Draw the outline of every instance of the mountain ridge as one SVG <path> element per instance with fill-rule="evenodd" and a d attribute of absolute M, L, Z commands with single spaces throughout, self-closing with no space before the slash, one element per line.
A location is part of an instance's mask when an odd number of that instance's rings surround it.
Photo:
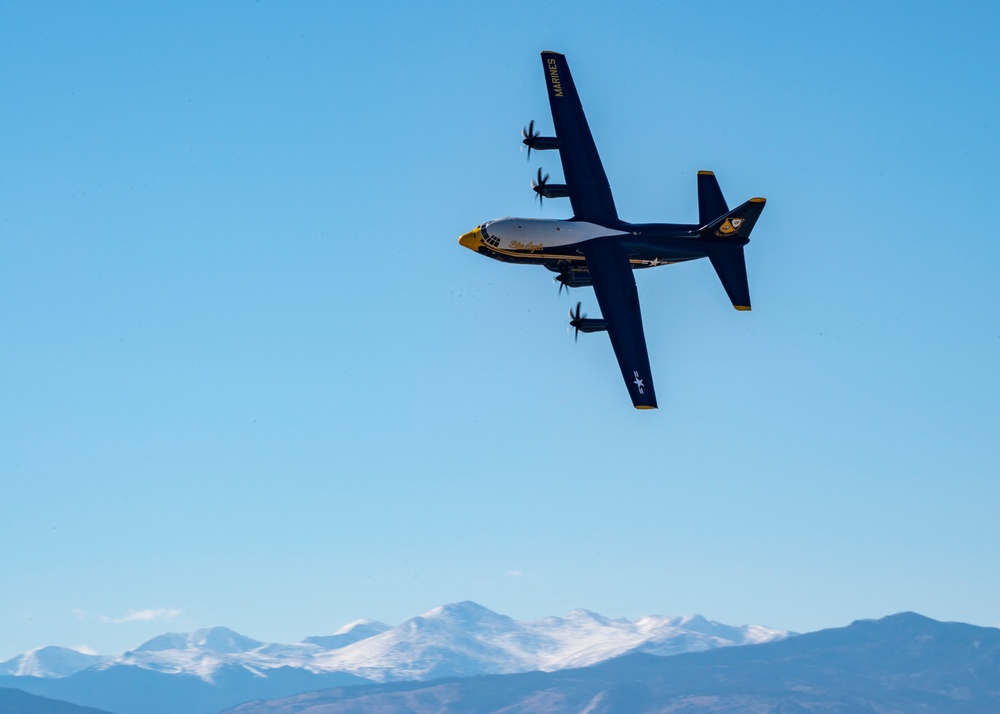
<path fill-rule="evenodd" d="M 646 616 L 635 620 L 607 618 L 585 610 L 575 610 L 564 617 L 550 617 L 531 622 L 520 622 L 470 601 L 442 605 L 393 627 L 373 621 L 354 621 L 329 636 L 312 637 L 295 644 L 264 643 L 223 627 L 205 628 L 186 633 L 164 633 L 131 650 L 61 678 L 0 677 L 0 684 L 21 688 L 34 693 L 127 714 L 214 714 L 218 709 L 251 699 L 265 699 L 335 686 L 364 685 L 381 682 L 559 669 L 602 661 L 639 648 L 662 654 L 712 648 L 787 637 L 789 633 L 758 626 L 727 626 L 698 617 Z M 184 702 L 180 710 L 166 705 L 171 700 Z M 683 628 L 686 622 L 705 632 Z"/>
<path fill-rule="evenodd" d="M 881 714 L 919 712 L 971 714 L 1000 710 L 1000 629 L 940 622 L 915 613 L 901 613 L 876 620 L 857 620 L 848 625 L 751 646 L 721 648 L 662 657 L 643 653 L 629 654 L 585 668 L 437 680 L 430 682 L 391 683 L 303 694 L 277 701 L 246 703 L 222 714 L 343 714 L 363 711 L 384 714 L 486 714 L 490 712 L 522 712 L 526 714 L 614 713 L 647 714 L 771 714 L 820 711 Z"/>
<path fill-rule="evenodd" d="M 111 712 L 81 706 L 67 702 L 31 694 L 19 689 L 0 687 L 0 714 L 111 714 Z"/>
<path fill-rule="evenodd" d="M 237 665 L 259 674 L 281 667 L 301 668 L 314 673 L 350 673 L 376 682 L 536 670 L 546 671 L 590 664 L 635 650 L 663 655 L 788 637 L 787 632 L 759 626 L 732 626 L 710 621 L 699 615 L 676 617 L 649 615 L 632 620 L 625 618 L 612 619 L 587 610 L 575 609 L 563 617 L 551 616 L 535 621 L 517 621 L 468 600 L 439 606 L 392 627 L 373 620 L 357 620 L 342 627 L 332 635 L 309 637 L 295 644 L 265 643 L 220 626 L 180 633 L 170 632 L 158 635 L 115 657 L 85 655 L 61 648 L 67 659 L 57 675 L 39 667 L 32 669 L 25 666 L 29 652 L 0 664 L 0 673 L 13 675 L 68 676 L 90 668 L 107 671 L 129 666 L 176 675 L 191 675 L 211 683 L 217 669 Z"/>
<path fill-rule="evenodd" d="M 0 675 L 27 676 L 51 678 L 65 677 L 89 667 L 97 665 L 111 658 L 107 656 L 86 653 L 75 649 L 57 646 L 45 646 L 26 651 L 0 664 Z"/>

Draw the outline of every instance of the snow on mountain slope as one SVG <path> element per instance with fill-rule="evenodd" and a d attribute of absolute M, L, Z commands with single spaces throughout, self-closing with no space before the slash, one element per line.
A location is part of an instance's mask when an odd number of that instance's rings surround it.
<path fill-rule="evenodd" d="M 312 659 L 317 653 L 325 651 L 321 647 L 306 644 L 290 645 L 265 643 L 243 636 L 223 626 L 186 633 L 168 633 L 152 639 L 134 649 L 98 665 L 98 669 L 107 670 L 119 667 L 130 666 L 171 674 L 187 674 L 196 676 L 208 682 L 213 682 L 213 676 L 220 668 L 234 666 L 246 669 L 258 676 L 266 676 L 265 670 L 281 667 L 295 667 L 319 671 L 310 665 Z"/>
<path fill-rule="evenodd" d="M 265 644 L 244 636 L 225 627 L 215 627 L 213 628 L 200 629 L 190 633 L 168 633 L 154 638 L 136 648 L 135 652 L 151 652 L 194 649 L 198 649 L 219 654 L 234 654 L 253 650 Z"/>
<path fill-rule="evenodd" d="M 348 624 L 336 631 L 333 635 L 308 637 L 302 642 L 306 644 L 314 644 L 329 650 L 335 650 L 389 630 L 390 626 L 384 623 L 368 619 L 359 619 Z"/>
<path fill-rule="evenodd" d="M 526 642 L 522 643 L 524 628 L 512 619 L 470 602 L 441 606 L 377 635 L 319 657 L 317 663 L 326 668 L 343 671 L 379 681 L 390 681 L 455 676 L 468 676 L 487 672 L 502 673 L 521 671 L 531 667 L 533 658 L 525 650 Z M 536 647 L 549 644 L 536 641 Z"/>
<path fill-rule="evenodd" d="M 355 621 L 328 636 L 311 637 L 297 644 L 263 643 L 222 627 L 161 635 L 115 658 L 98 658 L 75 668 L 74 672 L 88 666 L 99 672 L 131 667 L 164 673 L 192 675 L 210 683 L 237 670 L 246 670 L 255 677 L 266 678 L 270 669 L 291 668 L 316 673 L 344 672 L 380 682 L 540 670 L 550 671 L 593 664 L 633 651 L 664 655 L 781 639 L 789 634 L 759 626 L 732 627 L 697 616 L 679 617 L 648 616 L 636 620 L 610 619 L 586 610 L 574 610 L 564 617 L 550 617 L 534 622 L 519 622 L 469 601 L 439 606 L 394 627 L 370 620 Z M 52 677 L 70 669 L 24 665 L 31 652 L 4 664 L 12 674 L 47 672 L 35 676 Z"/>
<path fill-rule="evenodd" d="M 109 657 L 81 652 L 74 649 L 56 646 L 48 646 L 30 650 L 0 664 L 0 675 L 29 676 L 47 678 L 59 678 L 66 677 L 109 659 Z"/>
<path fill-rule="evenodd" d="M 348 672 L 377 681 L 390 681 L 538 670 L 549 671 L 592 664 L 632 651 L 668 654 L 785 638 L 788 633 L 761 627 L 731 627 L 699 617 L 645 617 L 638 620 L 610 619 L 586 610 L 575 610 L 564 618 L 551 617 L 535 622 L 518 622 L 471 602 L 464 602 L 439 607 L 382 633 L 335 651 L 317 656 L 316 664 L 323 668 Z"/>

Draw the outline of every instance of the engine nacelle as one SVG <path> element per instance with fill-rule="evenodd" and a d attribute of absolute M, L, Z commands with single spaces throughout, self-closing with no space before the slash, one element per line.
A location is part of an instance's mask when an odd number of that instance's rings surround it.
<path fill-rule="evenodd" d="M 587 267 L 576 267 L 572 264 L 566 261 L 562 261 L 556 265 L 545 265 L 550 270 L 559 274 L 553 280 L 568 288 L 592 286 L 592 277 Z"/>
<path fill-rule="evenodd" d="M 607 331 L 607 322 L 603 319 L 598 319 L 581 317 L 583 318 L 570 320 L 570 326 L 576 328 L 578 332 L 590 333 L 602 331 Z"/>
<path fill-rule="evenodd" d="M 560 145 L 558 138 L 552 137 L 532 136 L 534 137 L 527 137 L 522 140 L 523 144 L 532 150 L 549 150 L 558 149 Z"/>
<path fill-rule="evenodd" d="M 584 287 L 593 285 L 591 275 L 587 269 L 574 269 L 560 272 L 555 280 L 568 288 Z"/>
<path fill-rule="evenodd" d="M 547 198 L 552 198 L 569 197 L 570 194 L 568 185 L 564 184 L 557 184 L 543 183 L 533 187 L 533 190 L 538 194 Z"/>
<path fill-rule="evenodd" d="M 581 303 L 577 302 L 575 313 L 572 309 L 569 313 L 571 327 L 575 328 L 574 340 L 578 339 L 579 332 L 590 333 L 608 330 L 607 322 L 601 318 L 589 318 L 584 314 L 581 313 Z"/>

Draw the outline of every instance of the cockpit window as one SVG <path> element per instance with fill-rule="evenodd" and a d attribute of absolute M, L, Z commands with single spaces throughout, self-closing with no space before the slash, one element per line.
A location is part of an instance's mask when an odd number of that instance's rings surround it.
<path fill-rule="evenodd" d="M 485 242 L 493 247 L 499 247 L 499 239 L 495 237 L 490 235 L 487 230 L 486 224 L 483 224 L 480 229 L 483 237 L 484 242 Z"/>

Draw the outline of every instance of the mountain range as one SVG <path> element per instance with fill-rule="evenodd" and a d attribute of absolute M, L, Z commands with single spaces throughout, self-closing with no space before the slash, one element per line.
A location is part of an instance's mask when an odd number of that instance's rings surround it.
<path fill-rule="evenodd" d="M 56 646 L 45 646 L 28 651 L 0 664 L 0 675 L 44 677 L 65 677 L 112 658 L 106 656 L 84 653 L 74 649 Z"/>
<path fill-rule="evenodd" d="M 0 714 L 111 714 L 108 712 L 38 696 L 16 689 L 0 688 Z"/>
<path fill-rule="evenodd" d="M 521 714 L 801 714 L 824 712 L 831 714 L 983 714 L 1000 711 L 1000 630 L 957 623 L 941 623 L 911 612 L 858 623 L 753 646 L 722 648 L 661 658 L 637 652 L 581 669 L 444 679 L 430 682 L 384 684 L 307 693 L 276 701 L 247 703 L 228 710 L 228 714 L 496 714 L 517 712 Z"/>
<path fill-rule="evenodd" d="M 295 644 L 263 643 L 223 627 L 160 635 L 114 658 L 88 655 L 63 648 L 39 648 L 0 664 L 0 685 L 123 714 L 213 714 L 225 707 L 252 699 L 271 699 L 329 687 L 537 671 L 551 671 L 594 664 L 628 653 L 666 655 L 784 639 L 789 633 L 759 626 L 727 626 L 696 615 L 684 617 L 647 616 L 635 620 L 607 618 L 586 610 L 576 610 L 563 617 L 551 617 L 531 622 L 520 622 L 468 601 L 439 607 L 393 627 L 369 619 L 352 622 L 331 635 L 311 637 Z"/>

